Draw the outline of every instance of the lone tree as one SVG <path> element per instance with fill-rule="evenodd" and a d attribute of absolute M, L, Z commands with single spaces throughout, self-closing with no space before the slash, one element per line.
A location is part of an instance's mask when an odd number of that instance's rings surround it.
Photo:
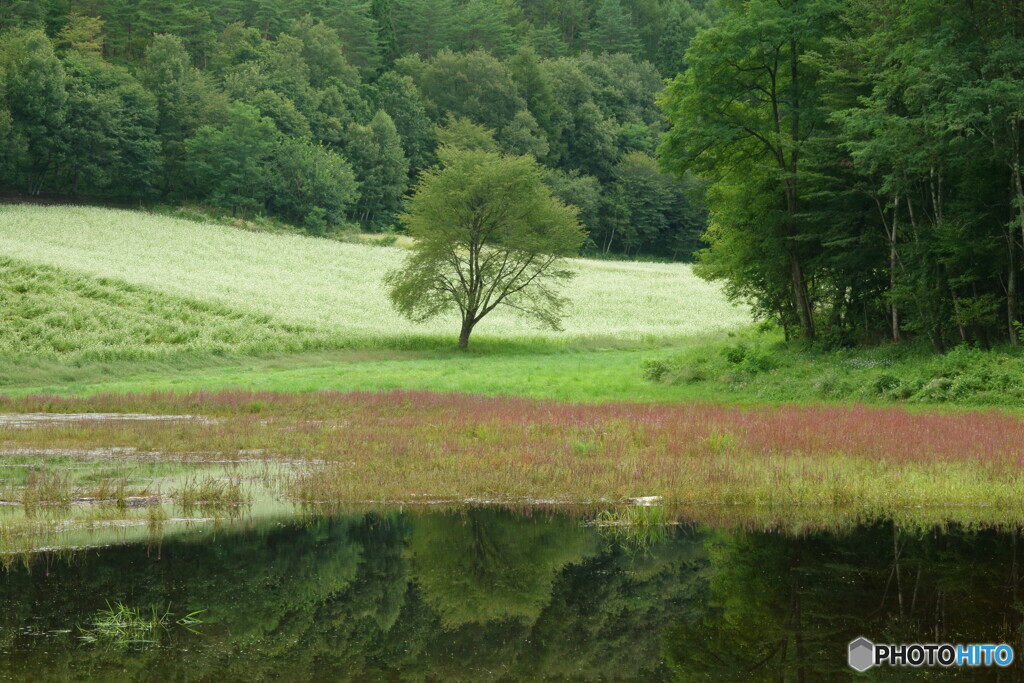
<path fill-rule="evenodd" d="M 386 277 L 391 301 L 400 313 L 418 323 L 457 308 L 461 315 L 460 348 L 466 348 L 472 331 L 482 318 L 501 305 L 557 330 L 566 300 L 559 295 L 560 285 L 574 275 L 564 267 L 563 257 L 576 254 L 586 236 L 574 209 L 554 198 L 542 181 L 539 167 L 532 157 L 503 156 L 493 152 L 445 148 L 439 153 L 443 166 L 423 172 L 402 221 L 415 241 L 414 252 L 402 267 Z"/>

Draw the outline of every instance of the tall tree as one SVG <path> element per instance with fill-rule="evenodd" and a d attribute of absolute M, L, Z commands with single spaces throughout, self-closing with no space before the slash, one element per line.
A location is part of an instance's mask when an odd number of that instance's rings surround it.
<path fill-rule="evenodd" d="M 549 77 L 541 67 L 541 61 L 537 53 L 532 48 L 526 47 L 520 49 L 508 62 L 508 66 L 519 93 L 529 112 L 543 131 L 548 148 L 548 157 L 551 158 L 552 142 L 559 140 L 561 133 L 558 123 L 559 117 L 556 100 Z"/>
<path fill-rule="evenodd" d="M 678 73 L 685 70 L 685 53 L 698 30 L 709 27 L 711 22 L 704 14 L 688 3 L 679 3 L 675 11 L 669 15 L 658 42 L 653 60 L 662 75 L 667 78 L 671 78 Z"/>
<path fill-rule="evenodd" d="M 801 223 L 801 151 L 812 130 L 827 117 L 816 89 L 817 71 L 803 59 L 804 55 L 823 48 L 823 39 L 836 25 L 839 6 L 836 0 L 756 0 L 730 3 L 730 11 L 713 26 L 697 35 L 687 53 L 688 71 L 672 80 L 661 100 L 672 126 L 659 149 L 665 167 L 680 174 L 692 170 L 717 182 L 739 183 L 752 166 L 765 165 L 773 170 L 771 181 L 783 213 L 765 207 L 762 229 L 771 230 L 787 255 L 791 298 L 789 303 L 804 339 L 815 337 L 815 312 L 805 269 L 814 247 Z M 712 244 L 711 257 L 718 253 Z"/>
<path fill-rule="evenodd" d="M 269 118 L 262 117 L 256 108 L 238 102 L 230 107 L 226 123 L 221 127 L 203 126 L 185 144 L 195 191 L 216 205 L 229 209 L 235 214 L 245 215 L 264 208 L 273 180 L 272 167 L 281 139 L 280 133 Z"/>
<path fill-rule="evenodd" d="M 0 56 L 0 67 L 5 72 L 7 105 L 10 111 L 11 151 L 16 186 L 32 194 L 40 194 L 53 171 L 59 166 L 65 155 L 63 128 L 67 115 L 67 94 L 65 73 L 60 61 L 55 54 L 51 42 L 41 30 L 7 34 Z"/>
<path fill-rule="evenodd" d="M 345 47 L 338 32 L 324 23 L 315 19 L 309 14 L 291 23 L 288 33 L 302 41 L 302 57 L 309 74 L 309 82 L 312 87 L 319 89 L 338 85 L 352 87 L 358 85 L 360 78 L 358 71 L 349 63 L 345 56 Z"/>
<path fill-rule="evenodd" d="M 470 0 L 460 9 L 453 26 L 453 45 L 457 50 L 469 52 L 476 50 L 485 50 L 498 57 L 506 57 L 513 49 L 512 27 L 508 24 L 501 5 L 487 0 Z"/>
<path fill-rule="evenodd" d="M 958 31 L 953 41 L 948 38 L 949 32 L 938 33 L 932 45 L 921 45 L 922 58 L 937 58 L 945 52 L 942 48 L 951 48 L 955 56 L 943 71 L 951 85 L 942 95 L 946 105 L 943 117 L 954 130 L 965 130 L 983 140 L 991 150 L 991 159 L 1002 167 L 1009 180 L 1012 212 L 1002 236 L 1006 248 L 1005 319 L 1007 336 L 1013 344 L 1019 344 L 1020 300 L 1020 270 L 1024 255 L 1024 113 L 1024 13 L 1018 3 L 1001 0 L 988 0 L 951 16 L 943 12 L 941 22 L 944 27 L 954 25 Z"/>
<path fill-rule="evenodd" d="M 528 154 L 539 160 L 544 159 L 549 151 L 549 146 L 545 136 L 539 125 L 530 112 L 524 109 L 517 113 L 513 119 L 499 134 L 504 150 L 508 153 L 515 155 L 523 155 Z"/>
<path fill-rule="evenodd" d="M 184 168 L 185 142 L 203 125 L 215 122 L 220 119 L 227 104 L 222 96 L 217 94 L 203 73 L 194 67 L 181 38 L 169 35 L 156 35 L 146 52 L 144 64 L 138 72 L 141 83 L 156 99 L 158 118 L 157 132 L 162 145 L 164 179 L 163 188 L 164 193 L 173 193 L 182 189 L 186 181 Z"/>
<path fill-rule="evenodd" d="M 625 53 L 636 55 L 640 52 L 640 39 L 630 15 L 622 6 L 619 0 L 600 0 L 594 15 L 594 26 L 586 36 L 587 45 L 594 52 Z"/>
<path fill-rule="evenodd" d="M 324 15 L 324 21 L 339 33 L 346 60 L 360 70 L 364 77 L 369 77 L 375 74 L 382 63 L 383 58 L 380 40 L 380 27 L 375 19 L 373 10 L 369 2 L 362 1 L 334 3 L 328 5 L 329 9 Z"/>
<path fill-rule="evenodd" d="M 345 148 L 346 156 L 352 164 L 360 187 L 360 195 L 351 212 L 353 218 L 366 227 L 373 228 L 388 224 L 392 221 L 408 184 L 408 163 L 395 124 L 387 113 L 382 110 L 376 113 L 369 125 L 354 124 L 350 126 Z"/>
<path fill-rule="evenodd" d="M 101 60 L 97 51 L 84 54 L 74 52 L 67 55 L 63 61 L 66 78 L 67 114 L 61 130 L 65 155 L 52 188 L 72 195 L 111 196 L 122 198 L 149 198 L 161 161 L 160 141 L 156 134 L 157 114 L 156 100 L 125 69 L 113 66 Z"/>
<path fill-rule="evenodd" d="M 378 39 L 385 66 L 390 66 L 399 55 L 398 41 L 394 23 L 394 5 L 393 0 L 371 0 L 371 13 L 378 26 Z"/>
<path fill-rule="evenodd" d="M 499 130 L 509 123 L 524 106 L 507 66 L 495 57 L 484 52 L 476 52 L 465 54 L 444 50 L 428 63 L 415 78 L 427 102 L 428 112 L 436 122 L 448 113 L 467 118 L 494 130 Z"/>
<path fill-rule="evenodd" d="M 416 54 L 429 60 L 444 49 L 451 47 L 454 27 L 455 7 L 452 0 L 395 0 L 395 26 L 399 44 L 405 54 Z"/>
<path fill-rule="evenodd" d="M 358 186 L 353 172 L 346 160 L 330 149 L 311 142 L 292 138 L 283 140 L 275 155 L 267 205 L 275 213 L 297 223 L 303 223 L 312 234 L 324 234 L 330 227 L 342 224 L 350 206 L 358 197 Z"/>
<path fill-rule="evenodd" d="M 402 220 L 416 241 L 413 254 L 403 266 L 386 277 L 391 300 L 401 314 L 420 322 L 456 308 L 461 319 L 458 347 L 465 349 L 476 324 L 500 306 L 557 329 L 565 302 L 558 287 L 573 275 L 564 267 L 562 257 L 576 254 L 585 237 L 574 210 L 554 198 L 543 183 L 539 167 L 531 157 L 504 157 L 488 152 L 444 148 L 440 153 L 443 167 L 424 172 Z"/>
<path fill-rule="evenodd" d="M 439 147 L 492 152 L 498 152 L 499 148 L 494 131 L 464 118 L 454 116 L 449 114 L 445 118 L 441 125 L 436 126 L 435 133 Z"/>
<path fill-rule="evenodd" d="M 435 141 L 433 126 L 428 118 L 421 93 L 411 78 L 391 71 L 385 73 L 377 80 L 375 101 L 376 105 L 390 116 L 401 139 L 409 165 L 410 176 L 415 176 L 419 171 L 432 164 Z"/>

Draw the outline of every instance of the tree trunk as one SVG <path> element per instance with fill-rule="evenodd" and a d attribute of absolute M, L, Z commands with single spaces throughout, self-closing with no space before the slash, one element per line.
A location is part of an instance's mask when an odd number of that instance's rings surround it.
<path fill-rule="evenodd" d="M 610 251 L 610 248 L 615 236 L 616 229 L 613 227 L 608 237 L 604 247 L 603 253 L 607 255 Z"/>
<path fill-rule="evenodd" d="M 892 242 L 890 252 L 890 277 L 889 288 L 891 300 L 890 303 L 890 319 L 892 338 L 893 343 L 899 343 L 901 338 L 898 307 L 895 301 L 896 278 L 895 274 L 896 254 L 896 243 Z"/>
<path fill-rule="evenodd" d="M 813 313 L 799 257 L 791 247 L 790 254 L 791 278 L 794 294 L 794 301 L 799 318 L 802 336 L 811 341 L 815 336 Z"/>
<path fill-rule="evenodd" d="M 809 297 L 805 277 L 802 269 L 802 265 L 798 252 L 798 245 L 795 239 L 797 234 L 796 219 L 798 208 L 798 200 L 795 175 L 794 170 L 794 177 L 788 178 L 785 182 L 785 188 L 787 207 L 786 234 L 788 239 L 787 250 L 789 254 L 791 283 L 794 296 L 793 300 L 798 317 L 802 336 L 809 341 L 815 337 L 815 329 L 813 315 L 813 307 Z"/>
<path fill-rule="evenodd" d="M 897 233 L 899 202 L 899 194 L 894 197 L 894 209 L 893 218 L 891 223 L 890 242 L 889 284 L 892 339 L 894 343 L 899 343 L 901 339 L 899 320 L 899 313 L 895 298 L 896 282 L 896 272 L 898 259 L 897 242 Z"/>
<path fill-rule="evenodd" d="M 794 239 L 797 235 L 797 216 L 799 200 L 798 187 L 799 142 L 801 135 L 801 94 L 799 74 L 798 45 L 797 40 L 791 36 L 789 43 L 790 97 L 789 105 L 792 109 L 790 121 L 790 142 L 793 146 L 790 152 L 788 168 L 783 168 L 786 172 L 787 234 L 790 239 L 789 247 L 792 283 L 794 291 L 794 302 L 797 308 L 803 337 L 808 340 L 813 340 L 815 336 L 813 309 L 798 252 L 799 245 Z"/>
<path fill-rule="evenodd" d="M 1016 257 L 1017 250 L 1014 232 L 1011 228 L 1008 232 L 1010 260 L 1010 268 L 1008 288 L 1008 324 L 1011 343 L 1015 345 L 1019 343 L 1019 336 L 1014 324 L 1019 318 L 1019 306 L 1016 288 L 1016 272 L 1018 265 Z M 1013 138 L 1014 155 L 1012 163 L 1013 180 L 1018 214 L 1018 220 L 1022 238 L 1022 244 L 1024 244 L 1024 183 L 1022 179 L 1020 158 L 1019 125 L 1014 119 L 1013 132 Z"/>
<path fill-rule="evenodd" d="M 1009 263 L 1007 277 L 1007 321 L 1009 338 L 1012 345 L 1017 345 L 1019 341 L 1015 323 L 1017 322 L 1019 309 L 1017 289 L 1017 253 L 1014 236 L 1015 231 L 1010 227 L 1007 234 Z"/>
<path fill-rule="evenodd" d="M 470 336 L 474 326 L 476 326 L 472 316 L 468 315 L 463 318 L 463 320 L 459 337 L 458 344 L 459 349 L 467 349 Z"/>

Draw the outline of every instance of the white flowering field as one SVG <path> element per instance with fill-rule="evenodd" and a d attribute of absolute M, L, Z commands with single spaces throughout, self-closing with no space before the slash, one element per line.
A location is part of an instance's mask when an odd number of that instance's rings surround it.
<path fill-rule="evenodd" d="M 391 309 L 380 279 L 407 255 L 402 249 L 336 242 L 299 236 L 253 233 L 211 223 L 201 223 L 136 212 L 92 207 L 0 206 L 0 257 L 59 268 L 72 274 L 108 278 L 171 295 L 226 307 L 239 312 L 267 316 L 279 323 L 311 328 L 354 344 L 400 343 L 401 338 L 457 335 L 454 318 L 420 325 L 404 320 Z M 573 305 L 564 323 L 564 332 L 541 330 L 513 315 L 495 312 L 479 325 L 473 338 L 580 340 L 652 341 L 735 329 L 751 324 L 747 310 L 728 304 L 718 287 L 696 278 L 688 265 L 577 260 L 579 275 L 568 288 Z"/>

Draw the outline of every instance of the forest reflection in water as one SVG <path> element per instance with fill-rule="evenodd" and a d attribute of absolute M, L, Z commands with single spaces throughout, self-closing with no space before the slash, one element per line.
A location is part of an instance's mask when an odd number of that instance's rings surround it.
<path fill-rule="evenodd" d="M 134 543 L 54 555 L 41 553 L 0 573 L 0 678 L 20 680 L 367 680 L 835 680 L 853 675 L 846 663 L 846 643 L 861 634 L 876 642 L 1010 643 L 1021 656 L 1020 529 L 904 529 L 888 521 L 798 534 L 677 524 L 648 537 L 623 534 L 568 514 L 472 508 L 456 511 L 313 515 L 224 529 L 202 528 L 155 543 Z M 81 638 L 100 610 L 119 602 L 145 611 L 155 607 L 179 616 L 199 610 L 202 623 L 191 630 L 168 623 L 143 644 Z M 1022 678 L 1017 664 L 1007 670 L 874 670 L 889 677 Z"/>

